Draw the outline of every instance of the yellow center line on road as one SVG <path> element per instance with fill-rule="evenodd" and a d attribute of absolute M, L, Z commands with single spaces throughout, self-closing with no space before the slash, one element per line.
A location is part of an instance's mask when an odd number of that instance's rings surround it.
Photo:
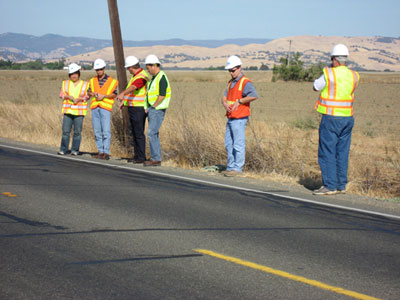
<path fill-rule="evenodd" d="M 275 275 L 283 277 L 296 281 L 300 282 L 323 289 L 331 291 L 339 294 L 343 294 L 352 297 L 356 299 L 367 300 L 380 300 L 380 299 L 348 290 L 342 288 L 329 285 L 318 281 L 295 275 L 279 270 L 247 261 L 233 257 L 228 256 L 214 252 L 209 250 L 201 249 L 193 249 L 193 251 L 203 254 L 218 258 L 223 260 L 231 262 L 248 267 L 265 272 Z"/>

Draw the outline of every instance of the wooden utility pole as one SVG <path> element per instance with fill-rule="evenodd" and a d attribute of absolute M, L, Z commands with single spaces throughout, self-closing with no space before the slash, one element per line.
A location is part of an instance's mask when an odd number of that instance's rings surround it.
<path fill-rule="evenodd" d="M 117 0 L 108 0 L 108 4 L 110 21 L 112 37 L 114 53 L 116 67 L 119 84 L 118 86 L 120 91 L 124 90 L 127 84 L 127 80 L 126 71 L 124 67 L 124 55 L 123 48 L 121 31 L 118 11 Z"/>
<path fill-rule="evenodd" d="M 117 78 L 119 82 L 118 86 L 119 92 L 123 91 L 126 87 L 127 81 L 126 71 L 124 67 L 124 55 L 121 31 L 119 17 L 118 9 L 117 0 L 108 0 L 108 5 L 113 45 L 115 62 L 117 74 Z M 128 147 L 128 140 L 127 136 L 128 130 L 128 114 L 127 109 L 123 106 L 122 112 L 125 146 Z"/>
<path fill-rule="evenodd" d="M 290 66 L 290 60 L 291 56 L 290 58 L 291 54 L 291 48 L 292 40 L 289 40 L 289 50 L 288 54 L 287 65 Z"/>

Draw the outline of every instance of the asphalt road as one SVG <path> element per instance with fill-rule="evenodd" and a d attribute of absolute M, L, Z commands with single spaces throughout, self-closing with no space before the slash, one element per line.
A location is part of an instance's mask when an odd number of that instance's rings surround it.
<path fill-rule="evenodd" d="M 234 189 L 160 175 L 90 163 L 62 157 L 44 155 L 0 146 L 0 299 L 249 299 L 375 299 L 400 299 L 400 223 L 398 219 L 327 207 L 272 195 Z"/>

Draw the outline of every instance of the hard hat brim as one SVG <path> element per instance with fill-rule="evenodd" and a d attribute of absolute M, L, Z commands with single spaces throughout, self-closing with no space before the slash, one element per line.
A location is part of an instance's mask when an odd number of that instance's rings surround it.
<path fill-rule="evenodd" d="M 233 69 L 233 68 L 241 66 L 241 64 L 236 64 L 232 66 L 231 65 L 227 66 L 229 65 L 225 66 L 225 70 Z"/>

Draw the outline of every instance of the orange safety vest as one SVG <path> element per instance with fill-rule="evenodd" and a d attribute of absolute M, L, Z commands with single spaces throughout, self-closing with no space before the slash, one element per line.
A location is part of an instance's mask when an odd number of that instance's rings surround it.
<path fill-rule="evenodd" d="M 116 88 L 118 84 L 118 81 L 109 76 L 105 83 L 104 83 L 102 87 L 100 87 L 98 77 L 96 76 L 90 80 L 90 87 L 92 92 L 95 93 L 99 93 L 103 95 L 110 95 Z M 103 98 L 103 100 L 99 101 L 96 100 L 96 97 L 92 97 L 91 100 L 91 107 L 90 107 L 92 110 L 98 107 L 105 109 L 109 111 L 112 111 L 112 107 L 114 103 L 114 99 L 112 98 Z"/>
<path fill-rule="evenodd" d="M 62 113 L 65 114 L 84 116 L 87 114 L 87 101 L 81 101 L 76 104 L 75 105 L 73 101 L 65 99 L 63 102 Z M 89 83 L 82 80 L 80 80 L 76 89 L 73 88 L 74 92 L 71 91 L 71 87 L 74 83 L 70 80 L 63 81 L 62 90 L 65 95 L 70 96 L 77 98 L 86 96 L 88 84 Z"/>
<path fill-rule="evenodd" d="M 227 98 L 227 104 L 231 106 L 237 101 L 243 97 L 242 92 L 243 94 L 243 89 L 246 84 L 252 81 L 243 75 L 235 85 L 232 89 L 231 87 L 232 83 L 233 80 L 230 81 L 228 85 Z M 237 119 L 247 117 L 250 115 L 250 103 L 247 103 L 239 105 L 235 111 L 228 113 L 227 111 L 227 117 L 230 118 Z"/>
<path fill-rule="evenodd" d="M 349 69 L 345 66 L 338 66 L 340 67 L 327 68 L 329 67 L 324 68 L 323 72 L 326 84 L 319 97 L 315 106 L 315 109 L 320 113 L 334 116 L 349 117 L 353 115 L 354 92 L 359 82 L 359 74 L 356 72 Z"/>
<path fill-rule="evenodd" d="M 133 107 L 133 106 L 140 107 L 144 107 L 147 91 L 147 85 L 145 84 L 142 88 L 134 90 L 134 91 L 129 94 L 124 96 L 124 106 L 128 106 Z M 131 86 L 134 81 L 140 78 L 142 78 L 148 82 L 149 81 L 149 77 L 146 71 L 142 70 L 133 76 L 132 76 L 126 88 L 127 89 Z"/>

